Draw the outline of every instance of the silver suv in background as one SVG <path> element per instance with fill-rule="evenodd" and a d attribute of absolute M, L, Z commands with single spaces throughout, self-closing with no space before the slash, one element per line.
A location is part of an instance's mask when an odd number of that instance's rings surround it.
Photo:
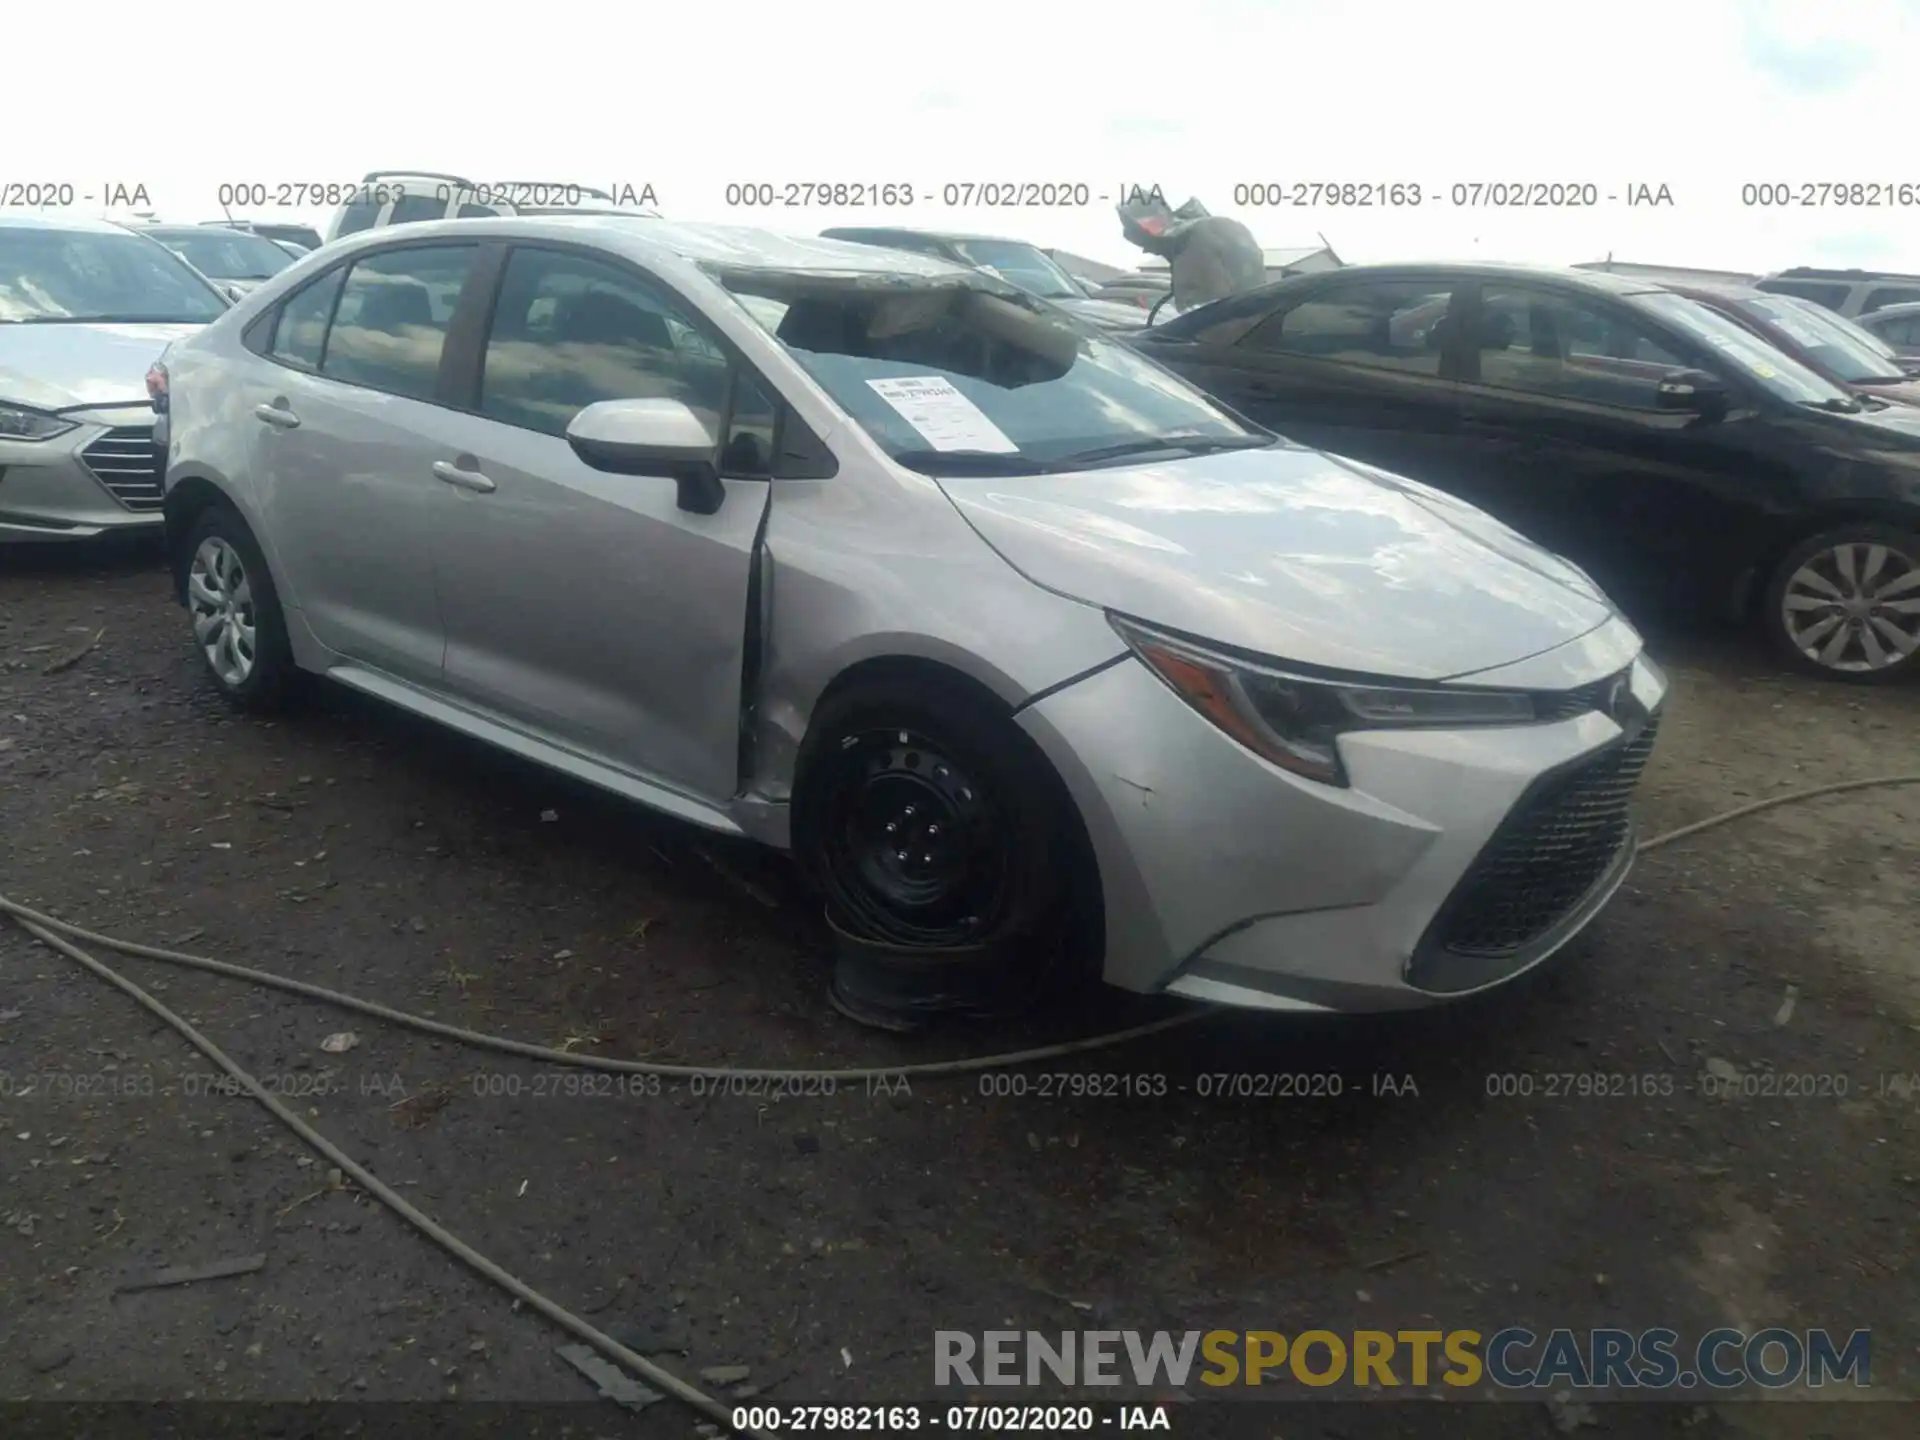
<path fill-rule="evenodd" d="M 165 246 L 114 223 L 0 214 L 0 542 L 83 540 L 110 533 L 157 532 L 161 524 L 161 471 L 154 441 L 155 414 L 146 384 L 147 371 L 166 346 L 226 312 L 228 302 L 211 283 Z"/>
<path fill-rule="evenodd" d="M 356 195 L 335 213 L 327 229 L 326 240 L 389 226 L 446 219 L 497 218 L 519 214 L 610 213 L 654 215 L 654 211 L 621 205 L 614 195 L 598 188 L 566 182 L 526 181 L 479 183 L 454 174 L 417 170 L 368 172 Z"/>
<path fill-rule="evenodd" d="M 1464 502 L 1370 466 L 1310 450 L 1241 421 L 1182 379 L 994 275 L 897 250 L 732 227 L 575 216 L 442 222 L 336 240 L 167 353 L 156 379 L 171 412 L 166 511 L 179 594 L 210 682 L 237 704 L 266 707 L 316 673 L 700 826 L 794 850 L 844 935 L 924 959 L 1018 955 L 1030 974 L 1077 945 L 1114 985 L 1279 1011 L 1418 1007 L 1500 984 L 1548 958 L 1600 911 L 1633 861 L 1630 793 L 1652 746 L 1667 685 L 1632 628 L 1584 575 Z"/>

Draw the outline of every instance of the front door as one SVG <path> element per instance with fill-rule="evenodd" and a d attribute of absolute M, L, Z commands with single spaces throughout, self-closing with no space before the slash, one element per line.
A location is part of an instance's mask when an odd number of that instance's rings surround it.
<path fill-rule="evenodd" d="M 1758 550 L 1767 514 L 1785 503 L 1791 487 L 1768 443 L 1773 428 L 1744 383 L 1728 375 L 1733 407 L 1720 419 L 1662 409 L 1657 399 L 1660 377 L 1680 368 L 1716 368 L 1715 358 L 1673 339 L 1618 302 L 1532 284 L 1484 282 L 1462 316 L 1471 343 L 1462 392 L 1462 429 L 1488 487 L 1486 507 L 1546 546 L 1585 563 L 1602 582 L 1623 592 L 1698 598 L 1731 584 L 1728 568 Z"/>
<path fill-rule="evenodd" d="M 569 250 L 518 246 L 507 257 L 484 346 L 474 409 L 461 439 L 433 457 L 439 468 L 435 551 L 446 613 L 446 687 L 453 697 L 549 743 L 713 803 L 737 790 L 743 655 L 750 571 L 769 492 L 773 411 L 768 399 L 670 290 L 624 265 Z M 582 463 L 563 436 L 569 420 L 590 402 L 643 397 L 681 398 L 719 435 L 727 433 L 724 504 L 711 516 L 681 510 L 671 478 L 609 474 Z"/>
<path fill-rule="evenodd" d="M 1236 321 L 1202 334 L 1194 345 L 1168 357 L 1171 364 L 1257 422 L 1303 444 L 1348 457 L 1464 495 L 1473 478 L 1460 464 L 1455 387 L 1446 371 L 1450 283 L 1442 278 L 1382 278 L 1339 282 L 1315 288 L 1301 297 L 1291 290 L 1279 307 L 1246 323 Z"/>

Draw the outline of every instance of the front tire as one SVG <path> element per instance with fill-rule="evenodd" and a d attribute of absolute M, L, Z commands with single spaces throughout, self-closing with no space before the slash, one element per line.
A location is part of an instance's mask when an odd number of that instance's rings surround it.
<path fill-rule="evenodd" d="M 1863 521 L 1846 524 L 1808 538 L 1789 552 L 1774 570 L 1764 598 L 1763 623 L 1773 647 L 1801 671 L 1849 683 L 1886 683 L 1920 673 L 1920 534 L 1887 524 Z"/>
<path fill-rule="evenodd" d="M 249 711 L 268 712 L 281 708 L 292 693 L 297 676 L 282 612 L 264 557 L 242 518 L 227 505 L 213 505 L 200 515 L 187 538 L 186 598 L 195 644 L 213 684 L 230 703 Z"/>
<path fill-rule="evenodd" d="M 1001 708 L 963 682 L 930 677 L 891 677 L 855 683 L 823 702 L 801 751 L 794 817 L 794 851 L 843 929 L 903 951 L 1030 947 L 1052 940 L 1065 900 L 1069 835 L 1060 785 L 1033 743 Z"/>

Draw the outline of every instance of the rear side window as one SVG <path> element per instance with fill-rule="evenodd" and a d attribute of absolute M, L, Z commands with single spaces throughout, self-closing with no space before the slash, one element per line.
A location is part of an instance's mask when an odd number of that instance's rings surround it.
<path fill-rule="evenodd" d="M 1888 305 L 1920 301 L 1920 289 L 1905 287 L 1882 287 L 1869 292 L 1862 304 L 1862 313 L 1872 312 Z"/>
<path fill-rule="evenodd" d="M 1336 286 L 1323 290 L 1261 323 L 1240 342 L 1243 347 L 1383 369 L 1439 376 L 1451 293 L 1447 286 L 1429 281 L 1385 281 Z"/>
<path fill-rule="evenodd" d="M 388 224 L 395 225 L 445 219 L 447 206 L 444 199 L 429 195 L 407 195 L 394 202 Z"/>
<path fill-rule="evenodd" d="M 296 292 L 283 303 L 275 323 L 269 354 L 275 359 L 309 370 L 318 370 L 324 349 L 328 324 L 345 275 L 345 270 L 335 270 Z"/>
<path fill-rule="evenodd" d="M 520 247 L 511 254 L 503 277 L 485 355 L 480 411 L 492 420 L 557 436 L 563 434 L 574 415 L 590 404 L 613 399 L 664 397 L 686 402 L 716 436 L 728 402 L 731 368 L 723 351 L 701 331 L 677 300 L 636 274 L 580 255 Z"/>
<path fill-rule="evenodd" d="M 381 204 L 370 195 L 363 195 L 344 206 L 336 235 L 343 236 L 371 229 L 376 224 Z"/>
<path fill-rule="evenodd" d="M 1848 285 L 1795 280 L 1767 279 L 1758 283 L 1756 287 L 1762 291 L 1799 296 L 1838 312 L 1842 309 L 1849 293 Z"/>
<path fill-rule="evenodd" d="M 503 213 L 489 206 L 475 203 L 462 203 L 458 208 L 455 218 L 490 218 Z"/>
<path fill-rule="evenodd" d="M 415 399 L 431 400 L 435 394 L 440 360 L 452 314 L 478 249 L 471 245 L 419 246 L 380 252 L 354 264 L 345 279 L 333 325 L 327 339 L 321 373 L 333 379 Z"/>

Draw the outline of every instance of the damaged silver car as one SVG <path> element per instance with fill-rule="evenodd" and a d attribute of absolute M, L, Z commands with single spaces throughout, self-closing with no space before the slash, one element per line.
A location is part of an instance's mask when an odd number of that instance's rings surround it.
<path fill-rule="evenodd" d="M 842 930 L 914 954 L 1017 953 L 1035 970 L 1074 952 L 1114 985 L 1282 1010 L 1413 1007 L 1502 983 L 1560 948 L 1613 895 L 1634 855 L 1627 800 L 1652 743 L 1667 686 L 1634 631 L 1584 575 L 1473 508 L 1420 484 L 1291 444 L 1243 420 L 1172 374 L 987 274 L 871 246 L 652 220 L 586 216 L 422 224 L 346 239 L 300 261 L 166 356 L 152 383 L 167 433 L 166 516 L 182 604 L 214 685 L 241 705 L 275 704 L 303 671 L 330 678 L 703 827 L 794 850 Z"/>

